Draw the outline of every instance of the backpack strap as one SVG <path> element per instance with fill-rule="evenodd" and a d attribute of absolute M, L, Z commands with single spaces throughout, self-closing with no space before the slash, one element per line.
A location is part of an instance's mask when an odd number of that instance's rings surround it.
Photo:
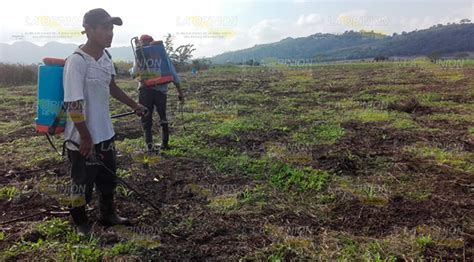
<path fill-rule="evenodd" d="M 61 106 L 61 108 L 55 118 L 52 124 L 48 129 L 48 134 L 52 135 L 56 134 L 56 130 L 62 118 L 66 115 L 65 113 L 67 108 L 66 107 L 64 103 L 64 101 Z"/>
<path fill-rule="evenodd" d="M 79 52 L 76 51 L 72 54 L 74 55 L 75 54 L 79 55 L 85 60 L 86 60 L 83 54 Z"/>
<path fill-rule="evenodd" d="M 109 58 L 110 59 L 112 59 L 112 57 L 108 50 L 106 49 L 104 49 L 105 52 Z"/>
<path fill-rule="evenodd" d="M 116 64 L 112 61 L 112 57 L 108 50 L 106 49 L 104 49 L 104 50 L 106 54 L 109 58 L 109 60 L 110 58 L 114 67 L 115 72 L 117 75 L 117 68 Z"/>

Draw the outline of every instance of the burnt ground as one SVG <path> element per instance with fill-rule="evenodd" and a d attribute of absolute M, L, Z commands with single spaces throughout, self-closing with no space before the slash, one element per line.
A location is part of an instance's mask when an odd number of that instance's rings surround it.
<path fill-rule="evenodd" d="M 162 154 L 145 169 L 134 141 L 141 141 L 141 131 L 136 120 L 116 121 L 119 168 L 129 174 L 123 178 L 160 208 L 160 212 L 151 208 L 134 193 L 126 190 L 117 194 L 117 205 L 121 215 L 132 218 L 134 225 L 152 228 L 161 245 L 115 255 L 104 253 L 102 259 L 121 258 L 131 260 L 217 260 L 222 261 L 282 259 L 286 260 L 371 259 L 376 257 L 401 259 L 434 259 L 468 261 L 474 258 L 473 241 L 473 157 L 472 113 L 473 66 L 463 68 L 464 78 L 456 82 L 438 78 L 436 72 L 426 72 L 419 68 L 381 67 L 353 67 L 349 69 L 331 66 L 299 71 L 241 69 L 203 72 L 200 78 L 186 75 L 186 91 L 190 110 L 182 115 L 176 109 L 176 101 L 170 99 L 173 145 L 176 151 Z M 0 227 L 4 235 L 0 248 L 5 252 L 21 241 L 35 243 L 40 239 L 55 241 L 34 227 L 53 218 L 70 219 L 59 196 L 43 191 L 48 184 L 66 184 L 68 180 L 68 163 L 57 158 L 26 121 L 24 126 L 16 126 L 0 137 L 3 157 L 0 181 L 2 187 L 16 187 L 17 193 L 11 198 L 3 196 L 1 200 Z M 278 159 L 266 158 L 269 142 L 285 145 L 296 143 L 292 134 L 313 128 L 315 122 L 297 117 L 312 114 L 310 110 L 329 110 L 310 94 L 321 91 L 324 98 L 333 101 L 349 98 L 356 100 L 370 93 L 377 102 L 380 94 L 403 96 L 396 102 L 387 103 L 386 112 L 404 112 L 417 124 L 417 128 L 402 128 L 391 125 L 392 119 L 368 122 L 357 118 L 341 120 L 340 126 L 345 132 L 329 144 L 310 141 L 296 151 L 287 148 Z M 268 169 L 257 175 L 251 174 L 234 160 L 226 161 L 226 154 L 270 161 L 287 161 L 296 168 L 308 167 L 329 172 L 328 186 L 321 190 L 295 191 L 280 188 L 272 184 Z M 131 240 L 115 229 L 97 223 L 98 215 L 97 204 L 94 198 L 88 210 L 99 249 L 106 249 Z M 241 123 L 231 125 L 231 131 L 213 132 L 229 121 L 213 118 L 208 114 L 220 114 L 223 108 L 209 106 L 209 98 L 237 106 L 229 109 L 235 117 L 261 117 L 263 128 Z M 51 246 L 7 255 L 8 260 L 25 260 L 58 255 L 62 251 Z M 33 113 L 24 110 L 21 114 L 7 108 L 2 109 L 10 119 L 32 119 Z M 265 117 L 281 110 L 287 114 L 283 122 Z M 308 161 L 285 159 L 292 153 L 310 157 Z M 332 119 L 358 108 L 335 108 L 340 111 Z M 436 99 L 427 101 L 421 98 L 427 93 L 436 94 Z M 45 153 L 52 157 L 36 160 L 35 155 Z M 223 150 L 220 156 L 215 156 L 209 149 Z M 339 84 L 330 86 L 326 82 Z M 126 89 L 133 95 L 133 89 Z"/>

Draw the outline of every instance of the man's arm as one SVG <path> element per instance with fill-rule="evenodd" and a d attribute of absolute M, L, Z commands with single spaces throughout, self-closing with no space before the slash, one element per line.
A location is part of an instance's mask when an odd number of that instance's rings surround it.
<path fill-rule="evenodd" d="M 133 79 L 137 78 L 138 76 L 139 71 L 138 66 L 135 60 L 133 63 L 133 65 L 132 67 L 129 71 L 132 78 Z"/>
<path fill-rule="evenodd" d="M 127 105 L 135 111 L 136 111 L 137 115 L 142 116 L 145 114 L 146 108 L 141 105 L 137 103 L 126 94 L 121 88 L 117 86 L 114 76 L 113 75 L 111 81 L 109 85 L 110 91 L 111 96 L 118 100 L 119 101 Z"/>
<path fill-rule="evenodd" d="M 177 89 L 178 93 L 178 98 L 183 104 L 184 100 L 184 96 L 181 87 L 181 81 L 172 62 L 170 64 L 171 75 L 172 73 L 174 80 L 174 82 L 173 82 Z"/>
<path fill-rule="evenodd" d="M 182 102 L 184 102 L 184 97 L 181 87 L 180 83 L 174 83 L 177 89 L 178 93 L 178 99 Z"/>
<path fill-rule="evenodd" d="M 75 127 L 78 130 L 80 137 L 79 153 L 85 157 L 88 157 L 91 153 L 93 146 L 92 138 L 85 122 L 86 118 L 84 110 L 84 81 L 87 68 L 87 64 L 83 56 L 77 55 L 73 55 L 68 58 L 64 67 L 64 76 L 63 80 L 64 92 L 64 100 L 67 108 L 67 112 Z"/>
<path fill-rule="evenodd" d="M 80 137 L 80 146 L 79 150 L 81 154 L 85 157 L 89 156 L 91 152 L 93 145 L 92 139 L 89 131 L 86 125 L 85 120 L 85 115 L 83 109 L 83 100 L 78 100 L 80 101 L 66 102 L 67 110 L 70 117 L 79 133 Z"/>

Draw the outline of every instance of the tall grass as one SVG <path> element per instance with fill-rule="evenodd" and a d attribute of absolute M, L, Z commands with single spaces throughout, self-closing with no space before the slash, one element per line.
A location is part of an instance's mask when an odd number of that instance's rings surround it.
<path fill-rule="evenodd" d="M 37 82 L 37 65 L 33 64 L 29 65 L 16 64 L 0 63 L 0 85 L 5 86 L 11 86 L 29 84 L 33 84 Z"/>

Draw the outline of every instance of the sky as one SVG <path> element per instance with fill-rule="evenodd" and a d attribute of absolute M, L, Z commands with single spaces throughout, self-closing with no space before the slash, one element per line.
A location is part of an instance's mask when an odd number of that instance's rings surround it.
<path fill-rule="evenodd" d="M 113 16 L 121 16 L 124 25 L 114 27 L 114 36 L 113 47 L 128 46 L 132 37 L 144 34 L 152 35 L 155 39 L 163 39 L 169 33 L 174 36 L 175 46 L 191 43 L 196 47 L 195 57 L 207 57 L 230 51 L 251 47 L 255 45 L 275 42 L 288 37 L 302 37 L 318 33 L 342 33 L 347 30 L 372 30 L 386 34 L 390 34 L 427 28 L 436 24 L 458 23 L 462 19 L 467 18 L 474 21 L 474 0 L 400 0 L 396 1 L 380 0 L 376 1 L 336 0 L 224 0 L 220 1 L 208 0 L 191 1 L 173 0 L 169 1 L 157 0 L 150 1 L 146 0 L 134 1 L 89 0 L 71 1 L 47 0 L 35 1 L 14 0 L 3 2 L 0 11 L 0 43 L 12 43 L 16 41 L 29 41 L 41 46 L 50 41 L 79 44 L 86 42 L 86 36 L 79 34 L 82 29 L 82 18 L 85 12 L 94 8 L 104 8 Z"/>

